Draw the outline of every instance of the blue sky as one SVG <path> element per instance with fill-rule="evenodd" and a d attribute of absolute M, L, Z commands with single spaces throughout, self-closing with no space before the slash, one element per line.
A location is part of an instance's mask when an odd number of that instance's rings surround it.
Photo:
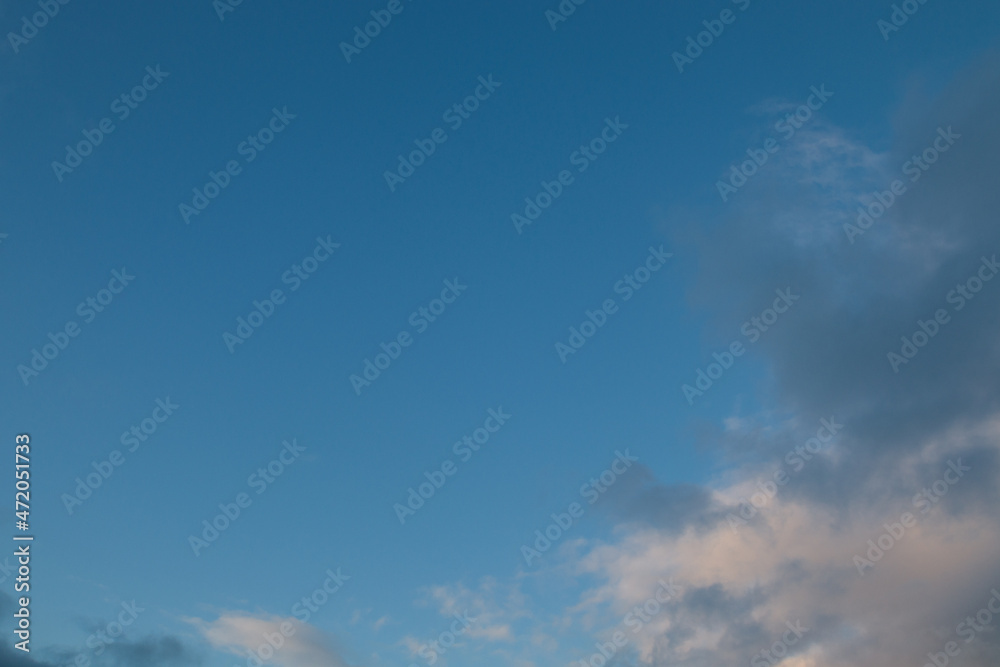
<path fill-rule="evenodd" d="M 246 652 L 339 568 L 350 578 L 268 664 L 425 665 L 420 649 L 449 628 L 453 610 L 480 617 L 438 664 L 567 665 L 586 660 L 633 599 L 674 573 L 689 592 L 734 591 L 749 581 L 694 572 L 668 554 L 726 550 L 711 536 L 745 487 L 832 414 L 854 418 L 834 452 L 790 486 L 785 527 L 806 510 L 874 527 L 896 507 L 858 476 L 909 466 L 933 478 L 939 440 L 961 426 L 971 448 L 993 427 L 995 386 L 957 374 L 965 363 L 985 374 L 996 360 L 989 289 L 950 339 L 940 339 L 898 377 L 885 363 L 885 351 L 991 251 L 988 175 L 1000 8 L 982 1 L 953 6 L 929 0 L 885 40 L 877 22 L 891 19 L 892 3 L 698 2 L 584 3 L 554 29 L 546 15 L 558 2 L 480 5 L 400 1 L 401 11 L 348 63 L 339 45 L 388 4 L 259 3 L 249 0 L 222 14 L 207 0 L 158 5 L 68 3 L 27 41 L 6 39 L 2 58 L 2 170 L 7 194 L 0 246 L 4 313 L 3 433 L 31 433 L 34 506 L 34 664 L 70 664 L 81 652 L 97 664 L 246 664 Z M 758 629 L 662 615 L 623 650 L 643 665 L 752 657 L 734 637 L 764 646 L 773 624 L 757 613 Z M 965 135 L 869 234 L 849 244 L 841 225 L 897 176 L 902 162 L 950 124 Z M 717 186 L 821 85 L 833 93 L 728 201 L 721 201 Z M 832 623 L 792 665 L 840 665 L 853 650 L 851 629 Z M 587 510 L 548 553 L 527 564 L 520 549 L 574 501 Z M 736 340 L 747 348 L 704 395 L 689 403 L 681 389 Z M 394 507 L 448 460 L 456 473 L 401 526 Z M 243 492 L 252 501 L 216 540 L 195 554 L 189 538 Z M 101 657 L 86 642 L 133 600 L 146 610 Z M 384 174 L 441 127 L 448 136 L 405 181 L 389 189 Z M 413 340 L 370 385 L 356 392 L 349 380 L 403 331 Z M 609 298 L 616 302 L 604 325 L 563 363 L 555 348 Z M 734 20 L 680 73 L 672 56 L 726 9 Z M 573 179 L 531 225 L 518 230 L 510 219 L 566 169 Z M 591 506 L 579 491 L 626 450 L 639 459 Z M 752 344 L 740 327 L 769 308 L 784 288 L 801 298 Z M 227 347 L 223 336 L 280 288 L 282 301 L 246 341 Z M 70 513 L 65 496 L 118 449 L 125 461 Z M 72 320 L 80 330 L 37 375 L 17 370 Z M 467 461 L 453 445 L 485 424 L 491 409 L 511 416 Z M 133 452 L 121 438 L 168 400 L 177 406 Z M 227 184 L 197 216 L 180 210 L 232 160 Z M 410 316 L 440 297 L 448 282 L 466 287 L 426 329 Z M 989 447 L 974 486 L 960 487 L 967 513 L 990 497 Z M 645 264 L 652 251 L 671 255 L 629 299 L 620 282 Z M 37 2 L 0 4 L 0 25 L 17 33 Z M 69 173 L 52 165 L 96 131 L 101 142 Z M 581 171 L 578 151 L 610 127 L 619 135 Z M 486 99 L 455 129 L 443 114 L 478 90 Z M 248 479 L 284 451 L 298 451 L 266 487 Z M 951 381 L 976 398 L 975 405 L 930 399 Z M 943 519 L 949 528 L 995 529 L 987 514 Z M 910 412 L 935 421 L 904 445 Z M 905 651 L 888 640 L 867 658 L 902 659 Z M 307 257 L 323 258 L 306 280 L 290 278 Z M 965 547 L 971 562 L 996 546 L 984 538 Z M 132 109 L 113 102 L 145 82 Z M 110 298 L 103 311 L 87 315 L 86 299 Z M 244 142 L 264 128 L 265 147 L 251 151 Z M 973 599 L 990 586 L 956 582 Z M 913 631 L 950 623 L 917 619 Z"/>

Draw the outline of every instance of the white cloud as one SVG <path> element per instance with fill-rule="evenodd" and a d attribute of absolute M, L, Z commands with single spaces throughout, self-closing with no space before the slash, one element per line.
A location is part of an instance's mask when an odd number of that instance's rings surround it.
<path fill-rule="evenodd" d="M 284 618 L 276 616 L 252 615 L 240 612 L 225 612 L 212 622 L 199 619 L 188 619 L 213 647 L 241 657 L 245 662 L 252 651 L 260 657 L 263 665 L 280 665 L 284 667 L 346 667 L 346 663 L 337 652 L 330 641 L 321 631 L 292 617 Z M 251 659 L 247 664 L 252 665 L 257 663 Z"/>

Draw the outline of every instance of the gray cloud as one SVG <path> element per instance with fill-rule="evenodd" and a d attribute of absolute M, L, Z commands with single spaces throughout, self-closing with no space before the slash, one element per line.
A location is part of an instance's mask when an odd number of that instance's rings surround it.
<path fill-rule="evenodd" d="M 912 334 L 918 318 L 926 320 L 939 308 L 948 308 L 944 296 L 957 283 L 974 274 L 982 255 L 1000 255 L 1000 190 L 995 186 L 1000 132 L 995 120 L 1000 109 L 1000 62 L 992 55 L 958 80 L 933 103 L 907 106 L 895 123 L 900 129 L 893 148 L 872 164 L 874 153 L 845 133 L 821 124 L 797 137 L 800 142 L 749 184 L 706 239 L 689 232 L 684 240 L 696 247 L 703 270 L 695 301 L 713 306 L 723 335 L 767 304 L 773 288 L 790 285 L 803 295 L 794 312 L 786 316 L 753 347 L 774 372 L 767 402 L 793 414 L 818 417 L 833 414 L 850 423 L 850 440 L 859 468 L 912 446 L 914 440 L 966 420 L 982 420 L 1000 409 L 1000 345 L 995 332 L 1000 324 L 1000 281 L 990 283 L 907 365 L 894 375 L 885 354 L 899 348 L 900 336 Z M 850 245 L 840 225 L 853 220 L 859 197 L 865 203 L 875 186 L 884 189 L 898 176 L 910 187 L 881 220 Z M 963 137 L 915 183 L 909 183 L 898 167 L 933 140 L 938 126 L 951 126 Z M 856 154 L 849 164 L 868 164 L 859 175 L 845 168 L 828 184 L 829 164 L 843 154 Z"/>
<path fill-rule="evenodd" d="M 986 667 L 1000 663 L 1000 616 L 968 645 L 955 636 L 957 625 L 984 606 L 992 588 L 1000 586 L 1000 491 L 1000 276 L 958 311 L 945 301 L 947 292 L 976 273 L 982 256 L 1000 258 L 1000 190 L 997 186 L 1000 133 L 1000 57 L 990 53 L 934 97 L 912 89 L 892 123 L 895 135 L 890 149 L 878 152 L 856 136 L 819 119 L 798 134 L 707 226 L 704 215 L 667 215 L 670 220 L 695 219 L 699 224 L 673 232 L 678 250 L 699 256 L 700 274 L 691 304 L 713 313 L 706 347 L 720 349 L 732 340 L 741 323 L 770 304 L 775 289 L 791 286 L 802 300 L 752 347 L 750 357 L 771 375 L 749 402 L 768 409 L 748 414 L 716 388 L 698 401 L 737 415 L 725 428 L 698 423 L 700 442 L 730 467 L 711 488 L 659 485 L 648 472 L 619 488 L 607 504 L 620 522 L 633 526 L 617 543 L 596 545 L 584 558 L 586 573 L 604 572 L 608 582 L 595 599 L 615 598 L 625 609 L 669 571 L 692 578 L 682 600 L 664 612 L 633 657 L 640 664 L 702 666 L 744 663 L 780 638 L 784 621 L 799 618 L 812 630 L 788 652 L 792 667 L 920 666 L 947 641 L 959 640 L 962 665 Z M 737 498 L 782 465 L 784 454 L 814 435 L 821 417 L 834 417 L 845 426 L 834 442 L 791 479 L 776 498 L 735 535 L 723 521 Z M 949 460 L 960 459 L 970 470 L 873 572 L 860 579 L 850 560 L 904 511 L 914 511 L 912 496 L 942 477 Z M 876 189 L 885 190 L 896 177 L 909 188 L 880 219 L 851 245 L 843 229 Z M 894 374 L 886 355 L 942 307 L 952 318 L 914 359 Z M 950 125 L 962 138 L 914 183 L 901 173 L 901 166 Z M 674 386 L 687 382 L 691 368 L 679 368 Z M 677 409 L 688 408 L 678 393 Z"/>
<path fill-rule="evenodd" d="M 180 638 L 169 636 L 149 636 L 139 639 L 132 639 L 123 636 L 107 646 L 100 657 L 89 650 L 85 652 L 93 667 L 185 667 L 201 665 L 204 660 L 199 650 L 186 645 Z M 33 638 L 34 647 L 31 653 L 26 653 L 0 642 L 0 667 L 60 667 L 73 664 L 79 651 L 47 647 L 39 651 Z M 14 608 L 14 601 L 8 594 L 0 592 L 0 618 L 9 618 Z M 97 628 L 106 627 L 106 623 L 95 622 L 86 624 Z"/>

